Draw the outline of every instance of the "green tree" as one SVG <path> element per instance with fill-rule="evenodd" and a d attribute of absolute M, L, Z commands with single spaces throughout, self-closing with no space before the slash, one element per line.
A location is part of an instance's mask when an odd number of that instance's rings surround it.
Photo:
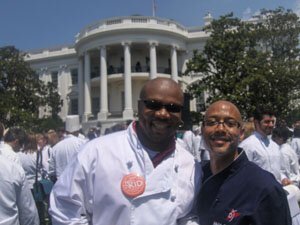
<path fill-rule="evenodd" d="M 36 130 L 40 127 L 40 123 L 43 118 L 38 118 L 40 107 L 51 107 L 51 115 L 57 119 L 57 114 L 60 110 L 62 103 L 56 89 L 52 83 L 45 84 L 39 79 L 37 75 L 24 60 L 24 54 L 14 47 L 9 46 L 0 48 L 0 104 L 0 121 L 4 123 L 7 127 L 14 126 L 21 126 L 29 130 Z"/>
<path fill-rule="evenodd" d="M 273 107 L 275 111 L 284 117 L 295 108 L 294 100 L 299 99 L 300 82 L 299 65 L 299 54 L 298 39 L 300 31 L 300 27 L 299 18 L 292 11 L 279 8 L 275 10 L 262 10 L 254 22 L 244 22 L 230 14 L 221 17 L 213 22 L 204 29 L 210 33 L 210 37 L 207 41 L 205 46 L 203 52 L 194 51 L 193 57 L 187 64 L 187 69 L 184 75 L 201 74 L 201 79 L 188 87 L 188 91 L 192 96 L 197 97 L 204 91 L 209 93 L 207 104 L 219 99 L 227 99 L 237 104 L 241 110 L 244 116 L 249 116 L 257 105 L 268 105 Z"/>

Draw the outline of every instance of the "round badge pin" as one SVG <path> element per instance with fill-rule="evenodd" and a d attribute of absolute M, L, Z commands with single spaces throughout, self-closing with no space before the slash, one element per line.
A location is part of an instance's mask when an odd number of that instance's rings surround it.
<path fill-rule="evenodd" d="M 145 179 L 141 176 L 135 173 L 130 173 L 122 178 L 121 185 L 121 189 L 124 195 L 125 195 L 130 198 L 134 198 L 144 193 L 146 184 L 145 183 Z"/>

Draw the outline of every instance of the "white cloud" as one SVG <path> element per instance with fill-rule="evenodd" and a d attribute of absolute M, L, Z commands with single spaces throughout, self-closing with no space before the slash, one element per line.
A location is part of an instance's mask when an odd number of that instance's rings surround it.
<path fill-rule="evenodd" d="M 251 18 L 252 16 L 252 11 L 250 7 L 247 7 L 249 8 L 245 8 L 247 9 L 243 12 L 242 17 L 243 20 L 247 20 Z"/>
<path fill-rule="evenodd" d="M 294 6 L 293 12 L 296 13 L 299 17 L 300 15 L 300 0 L 296 0 Z"/>

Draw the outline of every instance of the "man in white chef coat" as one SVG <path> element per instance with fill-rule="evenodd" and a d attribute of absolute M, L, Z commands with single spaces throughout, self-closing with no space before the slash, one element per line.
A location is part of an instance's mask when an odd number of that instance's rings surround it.
<path fill-rule="evenodd" d="M 181 115 L 183 103 L 183 94 L 179 85 L 170 78 L 157 78 L 147 82 L 141 90 L 138 105 L 139 121 L 133 121 L 126 130 L 99 137 L 89 142 L 82 148 L 74 161 L 69 164 L 54 187 L 51 196 L 50 208 L 53 224 L 62 224 L 125 225 L 130 224 L 151 225 L 155 224 L 166 225 L 182 224 L 187 221 L 186 217 L 193 207 L 194 198 L 197 194 L 201 178 L 200 168 L 190 153 L 177 143 L 175 136 L 178 126 L 182 124 Z"/>

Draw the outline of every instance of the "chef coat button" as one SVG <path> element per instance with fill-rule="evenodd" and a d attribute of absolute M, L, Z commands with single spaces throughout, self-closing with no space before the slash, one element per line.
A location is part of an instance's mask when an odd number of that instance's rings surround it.
<path fill-rule="evenodd" d="M 130 169 L 132 167 L 133 163 L 132 161 L 128 161 L 127 164 L 128 169 Z"/>
<path fill-rule="evenodd" d="M 173 195 L 173 197 L 172 195 L 170 200 L 173 202 L 174 202 L 176 198 L 177 197 Z"/>
<path fill-rule="evenodd" d="M 174 169 L 177 174 L 178 172 L 178 167 L 180 166 L 177 165 L 176 164 Z"/>

